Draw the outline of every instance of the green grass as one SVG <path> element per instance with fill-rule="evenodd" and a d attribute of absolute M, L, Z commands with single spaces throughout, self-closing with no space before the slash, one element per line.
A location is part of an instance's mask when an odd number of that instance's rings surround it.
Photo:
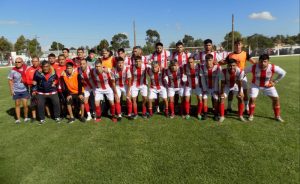
<path fill-rule="evenodd" d="M 299 57 L 292 57 L 272 58 L 272 62 L 287 70 L 287 75 L 277 86 L 281 99 L 282 116 L 287 123 L 278 123 L 272 119 L 273 115 L 270 98 L 262 96 L 258 97 L 254 123 L 242 123 L 234 118 L 227 118 L 222 126 L 218 126 L 210 119 L 206 121 L 197 121 L 195 116 L 188 120 L 183 120 L 178 117 L 173 120 L 157 115 L 150 120 L 139 119 L 131 122 L 124 119 L 121 123 L 114 124 L 108 118 L 98 124 L 77 122 L 71 125 L 65 123 L 57 124 L 49 119 L 45 125 L 27 124 L 15 125 L 13 117 L 6 112 L 15 105 L 9 95 L 7 85 L 7 69 L 0 69 L 0 90 L 0 184 L 17 183 L 113 183 L 268 183 L 299 183 Z"/>

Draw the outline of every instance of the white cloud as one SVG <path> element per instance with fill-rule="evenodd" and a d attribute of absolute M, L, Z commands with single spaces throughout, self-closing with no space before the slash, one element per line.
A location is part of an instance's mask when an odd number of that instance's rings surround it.
<path fill-rule="evenodd" d="M 0 20 L 0 25 L 14 25 L 19 24 L 19 22 L 14 20 Z"/>
<path fill-rule="evenodd" d="M 249 18 L 252 19 L 256 19 L 269 20 L 273 20 L 277 19 L 275 17 L 271 15 L 271 13 L 267 11 L 262 11 L 264 12 L 253 13 L 249 15 Z"/>

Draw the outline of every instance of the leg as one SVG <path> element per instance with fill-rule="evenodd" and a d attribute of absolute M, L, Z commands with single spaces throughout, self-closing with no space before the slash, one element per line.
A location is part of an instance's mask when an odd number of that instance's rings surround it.
<path fill-rule="evenodd" d="M 187 119 L 189 118 L 190 110 L 190 96 L 185 96 L 185 106 L 184 106 L 186 111 Z"/>
<path fill-rule="evenodd" d="M 60 102 L 59 98 L 57 94 L 55 94 L 48 97 L 50 98 L 52 105 L 54 117 L 55 119 L 60 117 Z"/>
<path fill-rule="evenodd" d="M 201 116 L 202 112 L 203 103 L 202 102 L 202 96 L 198 95 L 197 94 L 198 107 L 197 116 L 200 121 L 202 118 Z"/>
<path fill-rule="evenodd" d="M 138 114 L 137 105 L 137 97 L 132 97 L 133 111 L 134 115 L 137 115 Z"/>
<path fill-rule="evenodd" d="M 253 121 L 255 107 L 255 103 L 256 99 L 255 97 L 251 97 L 250 99 L 249 106 L 250 106 L 249 111 L 250 116 L 249 117 L 249 121 Z"/>
<path fill-rule="evenodd" d="M 28 99 L 24 98 L 23 100 L 22 98 L 22 103 L 24 110 L 24 117 L 25 119 L 28 118 L 28 103 L 27 105 Z"/>
<path fill-rule="evenodd" d="M 146 103 L 147 105 L 147 96 L 142 96 L 142 113 L 144 116 L 147 112 Z"/>
<path fill-rule="evenodd" d="M 45 120 L 45 97 L 42 95 L 38 94 L 36 97 L 38 100 L 38 106 L 37 104 L 38 110 L 38 115 L 40 119 L 41 120 Z"/>
<path fill-rule="evenodd" d="M 170 96 L 169 99 L 169 106 L 171 114 L 171 116 L 174 116 L 175 112 L 175 109 L 174 104 L 175 106 L 174 101 L 174 96 Z"/>
<path fill-rule="evenodd" d="M 16 99 L 15 102 L 15 107 L 16 119 L 19 120 L 20 120 L 20 111 L 21 99 Z"/>
<path fill-rule="evenodd" d="M 148 101 L 148 105 L 149 115 L 152 116 L 153 114 L 152 105 L 152 101 L 154 100 L 150 99 Z M 155 101 L 156 103 L 156 98 Z"/>

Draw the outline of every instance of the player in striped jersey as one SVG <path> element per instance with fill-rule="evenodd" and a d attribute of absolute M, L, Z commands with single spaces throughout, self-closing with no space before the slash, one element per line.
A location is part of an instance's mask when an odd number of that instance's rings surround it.
<path fill-rule="evenodd" d="M 124 62 L 124 66 L 127 67 L 131 67 L 131 59 L 128 55 L 127 57 L 124 49 L 125 48 L 119 48 L 117 52 L 119 57 L 123 58 Z"/>
<path fill-rule="evenodd" d="M 284 122 L 280 115 L 280 109 L 279 96 L 275 87 L 275 86 L 286 74 L 286 72 L 281 68 L 280 67 L 270 63 L 269 60 L 269 55 L 265 54 L 264 54 L 259 57 L 259 63 L 249 67 L 245 69 L 245 73 L 252 73 L 252 82 L 249 95 L 250 95 L 250 102 L 249 104 L 250 108 L 250 112 L 249 121 L 253 121 L 254 116 L 255 102 L 260 90 L 267 96 L 269 96 L 272 100 L 273 109 L 276 121 Z M 273 77 L 275 73 L 276 74 L 278 75 L 276 79 L 274 81 Z"/>
<path fill-rule="evenodd" d="M 191 54 L 190 53 L 186 53 L 184 50 L 184 46 L 182 42 L 177 42 L 176 45 L 176 52 L 173 53 L 172 56 L 171 60 L 175 60 L 175 58 L 178 62 L 179 67 L 180 67 L 187 63 L 188 62 L 188 58 L 189 58 Z"/>
<path fill-rule="evenodd" d="M 152 107 L 152 103 L 153 99 L 157 99 L 157 98 L 161 97 L 163 99 L 165 108 L 165 115 L 168 116 L 168 108 L 167 91 L 165 87 L 164 76 L 164 70 L 160 68 L 159 63 L 158 61 L 152 61 L 151 66 L 152 67 L 147 69 L 147 73 L 150 79 L 150 86 L 148 104 L 149 111 L 149 115 L 152 116 L 153 114 Z"/>
<path fill-rule="evenodd" d="M 136 58 L 137 56 L 141 57 L 141 60 L 144 65 L 147 65 L 148 63 L 147 57 L 145 56 L 143 56 L 141 47 L 139 46 L 137 46 L 133 48 L 131 59 L 130 62 L 131 60 L 131 66 L 134 66 L 136 62 Z"/>
<path fill-rule="evenodd" d="M 221 68 L 218 64 L 216 65 L 214 64 L 213 55 L 209 54 L 207 54 L 205 58 L 206 62 L 206 64 L 205 65 L 201 65 L 200 73 L 202 88 L 203 96 L 203 109 L 204 113 L 202 119 L 206 119 L 207 117 L 207 112 L 208 108 L 207 101 L 208 96 L 210 96 L 214 98 L 214 102 L 213 107 L 214 105 L 214 120 L 218 120 L 218 103 L 219 83 L 219 78 L 221 70 Z"/>
<path fill-rule="evenodd" d="M 173 60 L 170 62 L 169 69 L 165 70 L 165 80 L 168 85 L 167 92 L 169 99 L 169 108 L 171 113 L 170 118 L 172 118 L 173 119 L 175 115 L 174 104 L 174 98 L 175 94 L 179 94 L 182 103 L 184 100 L 184 88 L 182 78 L 184 74 L 183 73 L 183 68 L 178 66 L 178 64 L 177 60 Z M 184 104 L 183 102 L 180 106 L 181 112 L 181 114 L 183 114 Z"/>
<path fill-rule="evenodd" d="M 135 59 L 136 62 L 134 66 L 132 67 L 131 68 L 132 80 L 132 84 L 130 92 L 132 98 L 133 108 L 133 112 L 134 114 L 129 118 L 134 119 L 136 119 L 138 116 L 137 101 L 137 97 L 139 93 L 140 92 L 142 96 L 142 114 L 144 118 L 147 118 L 147 110 L 146 108 L 148 88 L 147 85 L 146 73 L 147 69 L 147 65 L 144 63 L 142 63 L 142 57 L 140 56 L 136 56 Z"/>
<path fill-rule="evenodd" d="M 132 112 L 132 103 L 130 97 L 131 76 L 131 72 L 129 67 L 125 67 L 124 63 L 124 59 L 122 57 L 118 57 L 117 60 L 117 64 L 116 68 L 113 69 L 112 72 L 114 76 L 116 85 L 117 95 L 115 95 L 115 100 L 116 112 L 118 121 L 120 121 L 122 117 L 121 114 L 121 105 L 120 101 L 122 94 L 126 97 L 128 113 L 128 116 L 130 116 Z"/>
<path fill-rule="evenodd" d="M 200 121 L 202 119 L 201 115 L 202 107 L 202 92 L 200 84 L 200 65 L 195 63 L 194 57 L 189 57 L 188 62 L 188 63 L 183 66 L 183 72 L 186 77 L 187 77 L 187 81 L 185 82 L 184 93 L 185 98 L 184 103 L 185 103 L 184 107 L 185 107 L 186 114 L 185 118 L 188 119 L 190 118 L 190 98 L 193 93 L 196 95 L 198 103 L 198 109 L 197 116 Z"/>
<path fill-rule="evenodd" d="M 93 84 L 90 73 L 92 69 L 87 62 L 88 61 L 84 59 L 80 61 L 80 67 L 78 68 L 78 72 L 83 80 L 84 92 L 84 108 L 87 114 L 87 119 L 85 120 L 89 121 L 92 120 L 92 115 L 91 117 L 89 101 L 90 96 L 93 92 L 94 87 Z"/>
<path fill-rule="evenodd" d="M 201 65 L 205 65 L 206 61 L 205 63 L 205 57 L 208 53 L 209 54 L 213 55 L 214 64 L 216 64 L 221 61 L 222 61 L 222 59 L 220 55 L 215 51 L 213 51 L 213 43 L 211 39 L 206 39 L 206 41 L 205 39 L 203 43 L 204 45 L 204 51 L 201 51 L 198 56 L 200 58 L 196 58 L 201 61 L 200 62 Z"/>
<path fill-rule="evenodd" d="M 220 117 L 221 115 L 219 122 L 221 123 L 223 122 L 225 118 L 224 116 L 225 112 L 225 108 L 224 106 L 225 100 L 230 92 L 237 94 L 238 104 L 238 114 L 241 121 L 245 122 L 245 120 L 243 117 L 244 106 L 243 101 L 243 95 L 242 80 L 245 75 L 244 76 L 244 71 L 239 69 L 237 66 L 237 61 L 234 59 L 229 59 L 227 62 L 227 68 L 222 69 L 221 75 L 220 78 L 221 82 L 220 97 Z"/>
<path fill-rule="evenodd" d="M 104 99 L 103 96 L 104 95 L 106 96 L 109 102 L 110 106 L 110 110 L 113 122 L 116 122 L 117 120 L 115 117 L 115 112 L 114 95 L 117 95 L 117 93 L 115 85 L 115 81 L 114 77 L 111 72 L 111 70 L 103 67 L 100 59 L 95 62 L 95 67 L 91 72 L 91 76 L 94 86 L 95 101 L 96 111 L 96 122 L 100 122 L 101 120 L 102 111 L 101 110 L 100 101 Z"/>

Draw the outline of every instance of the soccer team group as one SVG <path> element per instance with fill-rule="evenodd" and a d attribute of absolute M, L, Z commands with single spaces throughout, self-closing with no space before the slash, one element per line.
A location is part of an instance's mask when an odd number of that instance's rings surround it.
<path fill-rule="evenodd" d="M 246 52 L 242 51 L 243 45 L 242 40 L 235 40 L 234 45 L 234 52 L 229 53 L 213 51 L 212 39 L 205 39 L 204 44 L 204 50 L 197 55 L 193 55 L 186 51 L 182 42 L 176 42 L 176 51 L 171 54 L 163 48 L 163 43 L 157 43 L 155 52 L 149 56 L 143 56 L 141 47 L 134 47 L 131 56 L 127 56 L 124 49 L 120 48 L 115 57 L 107 48 L 101 51 L 101 57 L 97 58 L 94 50 L 89 50 L 87 58 L 82 48 L 77 49 L 77 57 L 70 59 L 68 49 L 64 47 L 61 54 L 56 57 L 53 53 L 48 55 L 48 59 L 40 62 L 38 57 L 32 57 L 32 66 L 27 66 L 20 57 L 15 59 L 15 65 L 9 73 L 8 77 L 11 94 L 15 102 L 16 123 L 20 124 L 20 107 L 22 103 L 24 110 L 24 122 L 35 121 L 38 117 L 40 125 L 45 123 L 45 116 L 52 116 L 58 123 L 63 118 L 67 118 L 69 123 L 73 123 L 77 117 L 82 122 L 91 121 L 100 122 L 104 103 L 109 109 L 112 122 L 120 121 L 125 113 L 130 120 L 138 119 L 138 97 L 141 96 L 141 112 L 143 118 L 149 118 L 153 115 L 153 111 L 159 112 L 159 100 L 162 99 L 163 105 L 163 114 L 170 118 L 174 118 L 176 113 L 184 119 L 190 119 L 191 99 L 192 95 L 196 95 L 197 103 L 197 109 L 195 115 L 200 121 L 208 118 L 208 99 L 211 97 L 213 119 L 221 124 L 225 119 L 225 102 L 227 98 L 227 112 L 231 112 L 233 97 L 237 96 L 238 106 L 237 117 L 242 121 L 253 121 L 254 117 L 255 101 L 260 91 L 271 98 L 275 119 L 281 122 L 285 121 L 280 117 L 280 108 L 279 97 L 275 86 L 287 73 L 280 67 L 270 63 L 268 54 L 262 54 L 257 61 Z M 121 104 L 126 104 L 127 109 L 122 111 Z M 246 61 L 250 61 L 251 65 L 246 68 Z M 246 81 L 251 79 L 251 85 Z M 28 115 L 31 110 L 31 119 Z"/>

